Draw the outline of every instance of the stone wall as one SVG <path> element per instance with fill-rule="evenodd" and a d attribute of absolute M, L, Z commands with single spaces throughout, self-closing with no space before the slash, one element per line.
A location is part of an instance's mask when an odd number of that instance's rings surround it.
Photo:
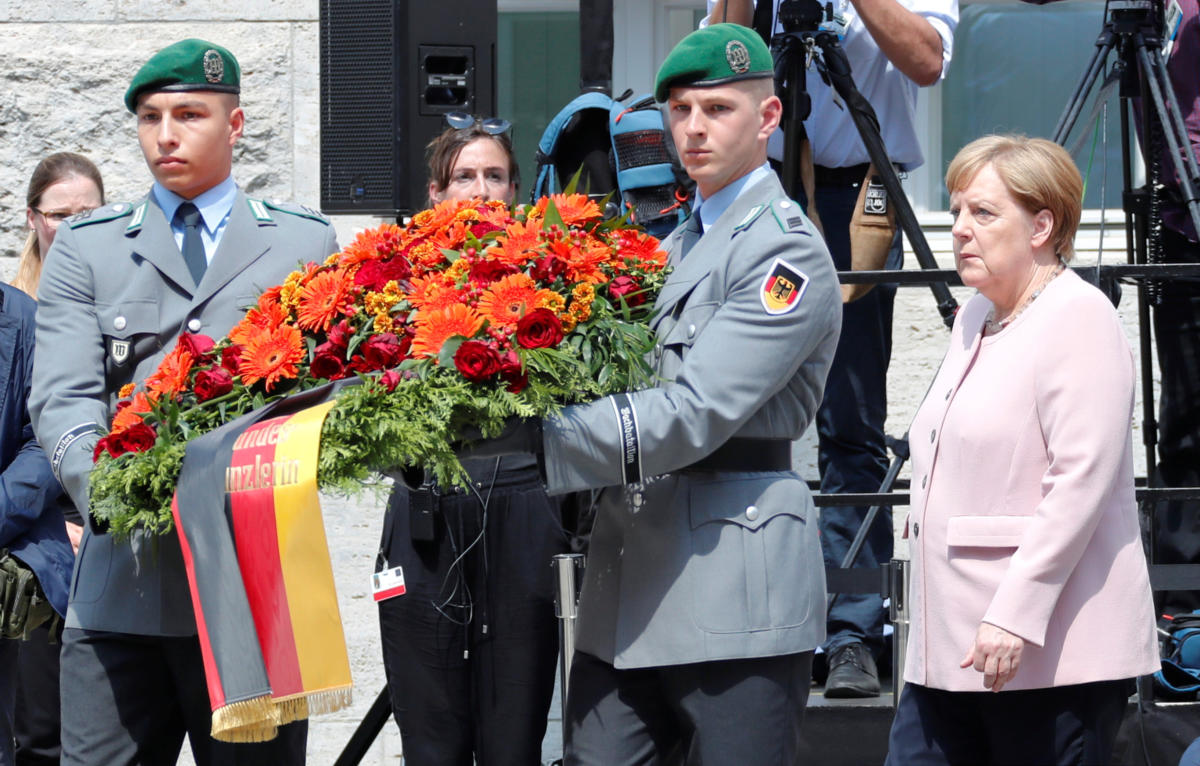
<path fill-rule="evenodd" d="M 246 131 L 235 152 L 234 179 L 254 196 L 289 198 L 315 207 L 319 200 L 319 158 L 318 5 L 316 0 L 149 0 L 0 0 L 0 80 L 0 245 L 0 279 L 8 280 L 15 271 L 15 258 L 25 240 L 25 196 L 29 175 L 39 159 L 50 152 L 68 150 L 86 154 L 102 170 L 109 202 L 142 197 L 152 181 L 137 144 L 134 119 L 123 107 L 123 94 L 134 72 L 158 49 L 185 37 L 200 37 L 226 46 L 237 56 L 242 68 L 242 103 L 247 116 Z M 354 221 L 337 220 L 342 242 L 348 241 Z"/>

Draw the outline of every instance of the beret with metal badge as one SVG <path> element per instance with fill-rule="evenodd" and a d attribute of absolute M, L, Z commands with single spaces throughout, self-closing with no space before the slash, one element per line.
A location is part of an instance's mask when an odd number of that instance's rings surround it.
<path fill-rule="evenodd" d="M 140 94 L 151 92 L 211 91 L 236 94 L 240 93 L 240 68 L 233 54 L 221 46 L 200 39 L 185 39 L 163 49 L 154 55 L 138 70 L 124 96 L 124 102 L 130 112 L 135 112 Z"/>
<path fill-rule="evenodd" d="M 654 95 L 658 102 L 666 102 L 671 87 L 709 87 L 743 80 L 773 77 L 774 66 L 771 54 L 763 40 L 753 29 L 732 23 L 718 23 L 696 30 L 681 40 L 669 54 L 660 68 L 656 78 Z"/>

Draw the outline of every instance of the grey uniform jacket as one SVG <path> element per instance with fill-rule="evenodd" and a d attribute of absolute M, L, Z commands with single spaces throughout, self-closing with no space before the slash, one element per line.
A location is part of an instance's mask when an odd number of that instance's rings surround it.
<path fill-rule="evenodd" d="M 196 631 L 177 534 L 153 538 L 136 533 L 126 542 L 96 532 L 88 513 L 88 481 L 94 443 L 110 423 L 121 385 L 146 379 L 185 330 L 222 338 L 263 290 L 278 283 L 301 262 L 321 261 L 338 249 L 333 229 L 326 220 L 302 207 L 252 200 L 239 191 L 215 254 L 199 285 L 195 285 L 161 209 L 149 196 L 133 206 L 121 203 L 105 206 L 60 228 L 47 258 L 40 284 L 34 376 L 30 407 L 36 435 L 50 457 L 55 473 L 88 523 L 75 563 L 66 624 L 70 627 L 148 635 L 190 635 Z"/>
<path fill-rule="evenodd" d="M 581 596 L 576 647 L 622 669 L 796 653 L 814 648 L 824 640 L 824 571 L 814 508 L 806 484 L 792 471 L 742 473 L 682 470 L 709 454 L 732 437 L 796 439 L 814 417 L 840 332 L 841 300 L 836 275 L 824 243 L 773 175 L 747 188 L 680 261 L 681 226 L 665 242 L 673 269 L 657 302 L 655 362 L 663 381 L 658 387 L 568 408 L 544 425 L 546 482 L 551 493 L 602 487 Z M 768 295 L 774 288 L 772 274 L 786 276 L 795 288 L 791 304 L 768 311 Z"/>

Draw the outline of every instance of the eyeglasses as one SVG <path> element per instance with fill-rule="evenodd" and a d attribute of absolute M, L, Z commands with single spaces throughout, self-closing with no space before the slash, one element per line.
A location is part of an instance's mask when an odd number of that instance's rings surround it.
<path fill-rule="evenodd" d="M 66 211 L 62 210 L 44 211 L 33 207 L 34 212 L 40 214 L 48 222 L 57 225 L 78 214 L 84 212 L 94 209 L 95 208 L 84 208 L 78 211 Z"/>
<path fill-rule="evenodd" d="M 511 122 L 505 119 L 493 117 L 482 119 L 464 112 L 455 111 L 444 114 L 447 123 L 452 127 L 459 130 L 471 128 L 478 123 L 481 129 L 486 133 L 494 136 L 506 133 L 512 126 Z"/>

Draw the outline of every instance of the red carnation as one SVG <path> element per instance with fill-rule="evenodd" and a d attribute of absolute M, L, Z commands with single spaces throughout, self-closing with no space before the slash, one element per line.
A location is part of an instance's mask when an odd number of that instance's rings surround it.
<path fill-rule="evenodd" d="M 347 320 L 342 319 L 328 330 L 327 335 L 328 342 L 343 352 L 347 349 L 353 333 Z"/>
<path fill-rule="evenodd" d="M 233 344 L 222 349 L 221 356 L 221 366 L 234 375 L 238 375 L 240 359 L 244 348 L 238 344 Z"/>
<path fill-rule="evenodd" d="M 339 347 L 330 341 L 319 345 L 314 350 L 314 356 L 310 366 L 310 374 L 315 378 L 334 380 L 346 377 L 347 373 L 343 357 L 344 353 L 344 347 Z"/>
<path fill-rule="evenodd" d="M 200 360 L 212 351 L 215 345 L 214 341 L 210 336 L 184 332 L 179 337 L 178 344 L 186 349 L 190 354 L 194 360 Z"/>
<path fill-rule="evenodd" d="M 470 231 L 473 236 L 479 239 L 492 232 L 498 231 L 502 228 L 490 222 L 482 221 L 474 224 L 470 227 Z"/>
<path fill-rule="evenodd" d="M 504 277 L 519 272 L 518 267 L 493 260 L 485 260 L 476 263 L 470 268 L 469 279 L 472 283 L 483 285 L 490 284 Z"/>
<path fill-rule="evenodd" d="M 640 292 L 640 286 L 636 280 L 626 275 L 621 275 L 612 280 L 608 286 L 609 293 L 616 299 L 624 297 L 626 304 L 631 307 L 642 305 L 645 301 L 645 295 Z"/>
<path fill-rule="evenodd" d="M 553 255 L 546 255 L 537 261 L 532 267 L 529 274 L 538 282 L 548 284 L 553 282 L 565 272 L 565 264 Z"/>
<path fill-rule="evenodd" d="M 499 377 L 507 383 L 507 390 L 512 393 L 520 393 L 526 386 L 528 382 L 527 376 L 524 372 L 520 358 L 516 351 L 510 349 L 501 356 Z"/>
<path fill-rule="evenodd" d="M 499 354 L 487 344 L 479 341 L 466 341 L 460 345 L 454 356 L 454 362 L 457 370 L 469 381 L 479 383 L 485 382 L 493 378 L 501 371 L 501 360 Z"/>
<path fill-rule="evenodd" d="M 222 366 L 216 366 L 211 369 L 203 370 L 197 374 L 194 388 L 194 392 L 199 402 L 203 402 L 230 392 L 233 387 L 233 377 L 229 370 Z"/>
<path fill-rule="evenodd" d="M 389 392 L 393 392 L 403 376 L 395 369 L 384 372 L 379 379 L 379 383 Z"/>
<path fill-rule="evenodd" d="M 354 281 L 356 285 L 362 286 L 368 290 L 376 292 L 382 291 L 389 281 L 395 281 L 399 283 L 407 281 L 411 275 L 411 266 L 405 258 L 395 257 L 385 261 L 381 260 L 371 261 L 364 263 L 355 275 Z"/>
<path fill-rule="evenodd" d="M 386 369 L 396 366 L 406 356 L 410 342 L 407 337 L 402 339 L 391 333 L 380 333 L 370 337 L 359 346 L 361 356 L 354 359 L 351 366 L 357 371 L 364 372 Z"/>
<path fill-rule="evenodd" d="M 551 348 L 557 346 L 563 339 L 562 323 L 553 312 L 542 307 L 529 312 L 518 320 L 516 330 L 516 337 L 519 344 L 525 348 Z"/>

